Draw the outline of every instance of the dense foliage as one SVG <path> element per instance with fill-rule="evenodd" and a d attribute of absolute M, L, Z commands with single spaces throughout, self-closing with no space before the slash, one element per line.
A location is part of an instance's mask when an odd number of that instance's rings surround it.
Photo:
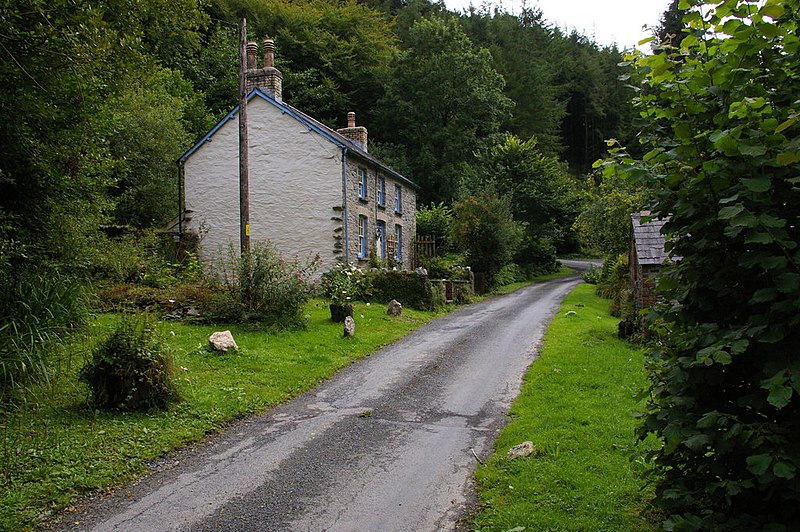
<path fill-rule="evenodd" d="M 613 257 L 622 253 L 626 253 L 630 244 L 632 231 L 631 214 L 638 212 L 647 204 L 647 189 L 641 184 L 612 175 L 607 175 L 596 185 L 592 183 L 588 189 L 589 199 L 585 202 L 583 210 L 576 217 L 573 226 L 584 248 L 606 258 Z"/>
<path fill-rule="evenodd" d="M 506 199 L 488 196 L 469 196 L 465 200 L 455 203 L 453 209 L 454 215 L 452 233 L 454 242 L 465 252 L 468 263 L 476 271 L 486 275 L 486 287 L 491 287 L 497 274 L 503 266 L 509 263 L 520 245 L 523 235 L 523 226 L 513 220 L 510 208 Z"/>
<path fill-rule="evenodd" d="M 483 190 L 491 190 L 508 201 L 513 219 L 525 225 L 524 238 L 514 257 L 517 264 L 530 266 L 544 272 L 554 269 L 556 252 L 573 252 L 577 250 L 577 241 L 571 227 L 582 205 L 582 199 L 576 188 L 576 184 L 569 174 L 566 165 L 553 156 L 545 155 L 539 148 L 536 138 L 524 140 L 512 135 L 506 135 L 502 140 L 478 155 L 479 184 Z"/>
<path fill-rule="evenodd" d="M 664 346 L 652 354 L 650 402 L 641 433 L 653 432 L 663 438 L 663 446 L 651 456 L 657 475 L 657 500 L 669 513 L 668 529 L 796 529 L 800 524 L 798 469 L 800 465 L 800 296 L 800 148 L 798 102 L 800 91 L 800 2 L 796 0 L 727 0 L 711 4 L 698 0 L 681 0 L 678 7 L 688 11 L 683 21 L 689 28 L 678 49 L 665 44 L 655 55 L 634 57 L 640 112 L 649 124 L 642 138 L 649 152 L 638 162 L 618 152 L 615 169 L 645 181 L 655 189 L 653 216 L 670 216 L 665 228 L 673 261 L 660 282 L 669 305 L 660 310 Z"/>
<path fill-rule="evenodd" d="M 318 269 L 320 261 L 319 257 L 310 257 L 303 261 L 297 258 L 289 260 L 282 257 L 270 241 L 253 242 L 250 251 L 241 254 L 231 246 L 226 256 L 218 259 L 214 302 L 209 310 L 211 318 L 226 322 L 258 322 L 278 329 L 287 328 L 302 328 L 307 323 L 302 310 L 314 292 L 312 279 Z"/>
<path fill-rule="evenodd" d="M 132 316 L 124 316 L 112 334 L 94 350 L 91 359 L 81 371 L 81 378 L 88 383 L 92 391 L 92 403 L 96 408 L 113 410 L 140 411 L 156 408 L 162 408 L 179 399 L 177 388 L 172 379 L 173 368 L 171 358 L 156 330 L 156 321 L 151 317 L 144 315 L 138 317 Z"/>
<path fill-rule="evenodd" d="M 83 323 L 87 316 L 86 294 L 82 284 L 75 279 L 58 273 L 43 274 L 27 273 L 16 279 L 0 278 L 0 410 L 15 399 L 15 395 L 30 384 L 48 380 L 60 354 L 59 349 L 66 334 Z"/>
<path fill-rule="evenodd" d="M 510 115 L 512 103 L 503 93 L 504 79 L 494 70 L 488 50 L 475 47 L 454 18 L 433 18 L 420 19 L 411 27 L 407 44 L 409 48 L 399 57 L 393 78 L 387 87 L 381 105 L 384 134 L 390 142 L 404 146 L 413 176 L 421 187 L 422 201 L 452 201 L 457 195 L 464 164 L 471 162 L 473 152 L 482 147 Z"/>

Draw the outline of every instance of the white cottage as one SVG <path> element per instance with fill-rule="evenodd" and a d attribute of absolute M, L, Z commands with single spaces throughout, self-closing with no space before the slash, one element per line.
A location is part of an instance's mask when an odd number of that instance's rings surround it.
<path fill-rule="evenodd" d="M 267 39 L 264 43 L 264 68 L 256 68 L 256 43 L 248 43 L 248 107 L 250 236 L 252 241 L 270 240 L 284 256 L 308 257 L 319 253 L 325 270 L 339 260 L 365 265 L 373 251 L 404 269 L 410 269 L 415 222 L 416 185 L 368 153 L 367 128 L 355 126 L 355 113 L 348 113 L 348 127 L 335 131 L 282 101 L 282 75 L 273 65 L 273 42 Z M 183 182 L 182 230 L 196 233 L 200 239 L 200 259 L 209 263 L 232 244 L 239 244 L 238 106 L 180 158 Z"/>

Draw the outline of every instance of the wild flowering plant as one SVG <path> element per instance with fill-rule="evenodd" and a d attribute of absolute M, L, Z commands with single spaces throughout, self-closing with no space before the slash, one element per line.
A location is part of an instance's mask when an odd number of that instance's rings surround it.
<path fill-rule="evenodd" d="M 351 304 L 353 299 L 363 296 L 366 285 L 366 280 L 365 273 L 354 265 L 343 262 L 339 262 L 323 275 L 323 285 L 326 296 L 329 297 L 332 303 L 338 305 L 342 305 Z"/>

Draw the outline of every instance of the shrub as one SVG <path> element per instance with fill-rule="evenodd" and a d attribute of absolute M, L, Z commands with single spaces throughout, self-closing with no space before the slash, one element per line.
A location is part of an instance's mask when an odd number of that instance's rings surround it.
<path fill-rule="evenodd" d="M 49 379 L 53 369 L 51 363 L 54 354 L 62 347 L 68 332 L 83 324 L 87 315 L 85 287 L 74 279 L 55 272 L 44 274 L 25 274 L 17 278 L 4 271 L 0 280 L 0 401 L 5 402 L 15 393 L 31 383 Z"/>
<path fill-rule="evenodd" d="M 609 313 L 613 316 L 625 319 L 631 318 L 633 314 L 633 299 L 627 254 L 622 254 L 613 259 L 608 259 L 604 262 L 596 292 L 600 296 L 611 300 L 611 304 Z"/>
<path fill-rule="evenodd" d="M 315 291 L 311 279 L 320 264 L 319 255 L 302 263 L 298 259 L 284 260 L 269 241 L 255 242 L 248 253 L 240 254 L 231 246 L 225 258 L 218 262 L 216 294 L 208 310 L 211 318 L 229 322 L 257 322 L 280 328 L 295 328 L 305 326 L 303 314 L 304 306 Z"/>
<path fill-rule="evenodd" d="M 132 231 L 116 237 L 106 237 L 98 249 L 98 253 L 92 259 L 92 273 L 97 280 L 115 283 L 129 283 L 156 288 L 174 286 L 182 282 L 198 282 L 202 277 L 202 269 L 196 254 L 190 251 L 179 252 L 169 236 L 151 231 Z"/>
<path fill-rule="evenodd" d="M 603 270 L 602 267 L 594 264 L 591 264 L 588 269 L 581 274 L 582 280 L 588 284 L 597 285 L 602 279 L 602 274 Z"/>
<path fill-rule="evenodd" d="M 412 272 L 390 271 L 375 271 L 366 273 L 371 280 L 372 292 L 372 299 L 385 304 L 394 298 L 407 307 L 425 310 L 437 310 L 445 304 L 445 295 L 443 283 L 437 282 L 431 282 L 425 277 Z"/>
<path fill-rule="evenodd" d="M 171 379 L 172 365 L 163 343 L 156 333 L 156 321 L 145 314 L 138 317 L 124 316 L 114 331 L 93 353 L 92 358 L 81 371 L 81 379 L 88 383 L 92 391 L 92 401 L 95 407 L 102 409 L 116 409 L 130 411 L 140 411 L 164 407 L 178 399 L 177 389 Z"/>
<path fill-rule="evenodd" d="M 422 258 L 420 264 L 428 273 L 429 278 L 434 279 L 465 280 L 469 280 L 470 276 L 469 270 L 461 265 L 465 263 L 464 257 L 459 254 L 448 254 L 443 256 L 427 257 Z"/>
<path fill-rule="evenodd" d="M 368 299 L 371 294 L 371 285 L 370 278 L 365 272 L 354 265 L 342 262 L 338 262 L 327 272 L 322 275 L 321 282 L 322 288 L 324 295 L 330 299 L 332 303 L 342 305 L 357 299 L 364 300 Z"/>
<path fill-rule="evenodd" d="M 656 502 L 670 515 L 664 525 L 666 530 L 798 530 L 800 523 L 800 369 L 798 354 L 800 343 L 800 168 L 798 100 L 800 85 L 797 51 L 800 47 L 800 0 L 758 2 L 739 0 L 720 2 L 681 0 L 686 30 L 679 49 L 665 42 L 657 54 L 634 56 L 631 79 L 637 87 L 639 114 L 647 120 L 641 134 L 643 159 L 639 162 L 617 149 L 605 169 L 624 173 L 653 187 L 652 216 L 669 218 L 663 228 L 672 262 L 660 269 L 658 286 L 665 303 L 652 310 L 662 331 L 670 331 L 651 354 L 649 400 L 639 435 L 643 439 L 655 434 L 664 444 L 648 454 L 656 482 Z"/>
<path fill-rule="evenodd" d="M 518 250 L 513 257 L 515 262 L 522 266 L 527 277 L 533 277 L 537 275 L 552 273 L 558 270 L 557 252 L 552 240 L 548 237 L 539 235 L 528 235 L 523 240 Z M 529 233 L 532 230 L 528 228 Z"/>
<path fill-rule="evenodd" d="M 430 206 L 422 206 L 417 209 L 416 220 L 416 234 L 421 237 L 434 237 L 436 242 L 436 255 L 446 253 L 452 249 L 452 245 L 450 240 L 450 236 L 453 214 L 451 209 L 442 203 L 437 205 L 432 203 Z"/>
<path fill-rule="evenodd" d="M 526 276 L 522 268 L 518 265 L 514 263 L 509 263 L 501 268 L 501 269 L 497 274 L 495 278 L 495 286 L 503 286 L 515 283 L 516 282 L 521 282 L 526 280 Z"/>
<path fill-rule="evenodd" d="M 491 196 L 476 197 L 471 196 L 454 205 L 453 238 L 462 251 L 466 252 L 467 259 L 474 270 L 486 274 L 488 289 L 493 285 L 495 276 L 500 269 L 510 261 L 519 244 L 522 234 L 522 227 L 512 219 L 507 202 Z"/>

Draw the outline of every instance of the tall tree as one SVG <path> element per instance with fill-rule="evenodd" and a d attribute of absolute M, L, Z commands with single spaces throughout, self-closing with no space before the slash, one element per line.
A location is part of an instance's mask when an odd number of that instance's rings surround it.
<path fill-rule="evenodd" d="M 418 20 L 410 30 L 409 49 L 400 56 L 380 107 L 382 119 L 382 140 L 404 146 L 412 176 L 422 187 L 421 202 L 451 201 L 456 197 L 464 163 L 473 160 L 473 154 L 498 132 L 501 123 L 508 119 L 513 104 L 503 93 L 503 78 L 493 69 L 491 56 L 488 50 L 474 46 L 454 18 L 443 19 L 435 17 Z"/>
<path fill-rule="evenodd" d="M 800 92 L 800 0 L 727 1 L 681 0 L 678 7 L 688 10 L 683 22 L 693 31 L 684 37 L 680 49 L 666 48 L 663 53 L 635 58 L 639 110 L 649 123 L 642 136 L 648 152 L 640 162 L 621 155 L 609 169 L 623 171 L 655 188 L 654 215 L 669 218 L 664 227 L 673 261 L 659 282 L 667 303 L 659 310 L 664 343 L 652 355 L 650 401 L 641 434 L 655 433 L 664 443 L 651 453 L 656 474 L 657 502 L 669 512 L 669 530 L 790 530 L 800 524 L 800 482 L 800 356 L 800 130 L 797 97 Z"/>
<path fill-rule="evenodd" d="M 687 10 L 679 8 L 680 0 L 671 0 L 670 4 L 662 15 L 658 26 L 655 30 L 655 35 L 659 43 L 668 43 L 672 46 L 679 48 L 685 34 L 684 32 L 683 17 L 687 14 Z"/>
<path fill-rule="evenodd" d="M 251 38 L 272 37 L 276 44 L 276 66 L 282 71 L 284 78 L 284 98 L 297 107 L 332 126 L 341 125 L 348 111 L 357 111 L 360 124 L 370 127 L 374 110 L 390 74 L 392 62 L 398 51 L 390 23 L 383 13 L 352 0 L 301 0 L 216 0 L 212 11 L 213 17 L 235 21 L 246 15 Z"/>
<path fill-rule="evenodd" d="M 576 252 L 577 241 L 572 226 L 581 207 L 582 199 L 565 164 L 554 156 L 543 154 L 535 138 L 524 140 L 508 134 L 502 141 L 479 153 L 477 163 L 479 179 L 474 185 L 479 190 L 490 190 L 508 200 L 514 220 L 523 223 L 525 228 L 524 239 L 514 258 L 517 263 L 533 270 L 548 270 L 555 266 L 556 252 Z"/>
<path fill-rule="evenodd" d="M 506 130 L 522 138 L 536 137 L 540 149 L 549 154 L 557 154 L 562 150 L 560 125 L 565 116 L 565 103 L 558 99 L 559 93 L 555 79 L 556 71 L 555 64 L 549 53 L 550 44 L 554 37 L 544 21 L 541 11 L 537 9 L 524 8 L 519 16 L 496 10 L 492 15 L 488 12 L 473 10 L 461 17 L 462 26 L 474 42 L 489 49 L 493 58 L 493 64 L 506 81 L 504 92 L 515 104 L 512 117 L 504 126 Z"/>
<path fill-rule="evenodd" d="M 0 92 L 0 220 L 0 235 L 6 263 L 40 264 L 55 260 L 74 265 L 85 263 L 92 254 L 88 247 L 99 224 L 107 218 L 112 206 L 105 192 L 114 181 L 115 158 L 109 152 L 107 100 L 138 82 L 138 73 L 171 60 L 175 46 L 188 53 L 205 18 L 193 0 L 179 0 L 175 2 L 114 0 L 103 4 L 80 0 L 27 1 L 5 0 L 0 5 L 0 55 L 0 78 L 5 89 Z"/>

